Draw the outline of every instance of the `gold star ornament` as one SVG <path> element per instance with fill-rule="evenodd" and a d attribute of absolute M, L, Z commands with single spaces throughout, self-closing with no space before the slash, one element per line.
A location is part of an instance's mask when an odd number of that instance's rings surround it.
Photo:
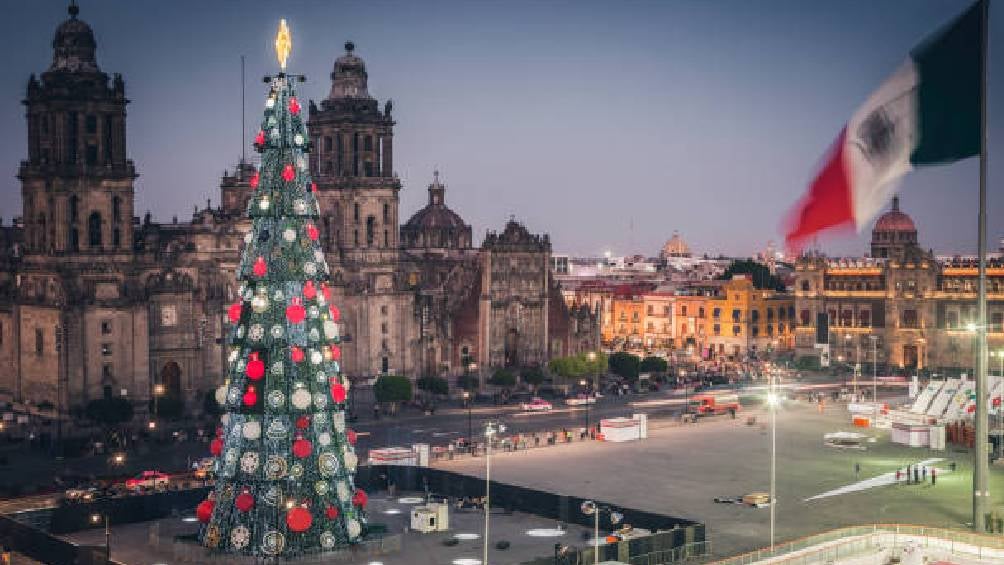
<path fill-rule="evenodd" d="M 275 41 L 276 53 L 281 69 L 285 70 L 287 61 L 292 45 L 290 32 L 285 19 L 281 19 Z"/>

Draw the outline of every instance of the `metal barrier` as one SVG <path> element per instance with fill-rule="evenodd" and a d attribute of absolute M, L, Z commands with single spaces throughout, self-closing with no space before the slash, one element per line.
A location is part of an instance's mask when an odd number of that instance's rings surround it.
<path fill-rule="evenodd" d="M 901 524 L 874 524 L 841 528 L 777 544 L 774 549 L 764 548 L 729 558 L 711 562 L 711 565 L 749 565 L 767 560 L 772 565 L 805 565 L 856 556 L 882 548 L 894 553 L 904 548 L 909 543 L 919 543 L 920 547 L 944 550 L 953 555 L 967 555 L 978 559 L 991 558 L 1004 560 L 1004 538 L 961 530 Z"/>

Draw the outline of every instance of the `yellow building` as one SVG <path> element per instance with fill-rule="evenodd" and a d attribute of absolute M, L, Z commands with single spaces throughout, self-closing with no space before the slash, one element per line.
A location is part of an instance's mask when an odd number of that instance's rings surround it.
<path fill-rule="evenodd" d="M 734 279 L 722 285 L 720 294 L 709 301 L 710 315 L 710 335 L 707 341 L 711 355 L 738 358 L 747 355 L 763 355 L 770 351 L 787 350 L 794 346 L 794 300 L 790 295 L 770 290 L 756 289 L 748 277 L 737 275 Z"/>

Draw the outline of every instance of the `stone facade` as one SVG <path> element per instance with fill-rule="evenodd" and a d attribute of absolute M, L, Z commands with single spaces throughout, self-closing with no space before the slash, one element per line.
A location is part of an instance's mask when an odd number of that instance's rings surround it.
<path fill-rule="evenodd" d="M 57 28 L 52 66 L 27 86 L 28 157 L 19 169 L 24 207 L 22 219 L 13 226 L 0 226 L 0 390 L 21 401 L 50 402 L 64 410 L 104 395 L 125 396 L 143 407 L 157 386 L 196 409 L 224 377 L 225 307 L 234 299 L 234 273 L 250 222 L 244 217 L 255 165 L 243 162 L 220 180 L 220 206 L 196 209 L 189 222 L 158 223 L 134 217 L 134 163 L 129 160 L 125 135 L 125 80 L 102 73 L 97 63 L 95 35 L 71 5 L 69 19 Z M 350 42 L 335 64 L 330 95 L 319 104 L 309 101 L 308 129 L 314 149 L 310 164 L 317 186 L 323 224 L 322 237 L 335 284 L 334 299 L 343 312 L 344 368 L 349 377 L 365 377 L 392 372 L 415 377 L 425 374 L 457 375 L 471 365 L 542 364 L 549 355 L 596 348 L 599 334 L 590 312 L 567 309 L 548 271 L 551 248 L 546 236 L 534 236 L 513 220 L 501 234 L 489 234 L 481 250 L 472 246 L 471 227 L 445 206 L 445 189 L 437 175 L 430 189 L 430 204 L 399 229 L 399 179 L 393 171 L 393 121 L 390 101 L 381 108 L 368 92 L 366 66 Z"/>

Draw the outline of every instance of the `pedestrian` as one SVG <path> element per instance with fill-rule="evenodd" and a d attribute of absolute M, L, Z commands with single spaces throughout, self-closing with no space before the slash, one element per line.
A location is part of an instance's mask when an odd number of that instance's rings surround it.
<path fill-rule="evenodd" d="M 854 466 L 854 470 L 856 479 L 860 478 L 859 477 L 861 468 L 860 463 L 856 462 Z"/>
<path fill-rule="evenodd" d="M 911 478 L 912 468 L 909 464 L 906 469 L 906 478 L 907 484 L 911 484 Z"/>
<path fill-rule="evenodd" d="M 914 483 L 919 483 L 920 482 L 919 477 L 920 474 L 918 466 L 914 466 L 913 469 L 913 479 Z"/>
<path fill-rule="evenodd" d="M 951 461 L 949 465 L 950 470 L 953 472 L 957 471 L 956 470 L 956 463 L 955 461 Z"/>
<path fill-rule="evenodd" d="M 923 478 L 923 482 L 927 483 L 926 482 L 927 478 L 927 470 L 928 472 L 927 466 L 923 466 L 922 471 Z"/>
<path fill-rule="evenodd" d="M 936 480 L 937 472 L 936 468 L 932 468 L 931 471 L 931 476 L 932 486 L 936 485 Z"/>
<path fill-rule="evenodd" d="M 899 469 L 897 469 L 895 473 L 895 482 L 898 484 L 901 479 L 901 470 Z"/>

